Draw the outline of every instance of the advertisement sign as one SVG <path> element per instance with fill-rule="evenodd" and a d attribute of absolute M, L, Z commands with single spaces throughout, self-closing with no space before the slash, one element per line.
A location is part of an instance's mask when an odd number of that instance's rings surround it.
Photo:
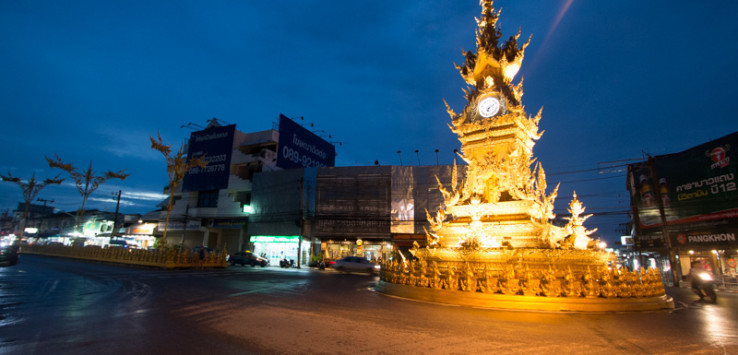
<path fill-rule="evenodd" d="M 198 231 L 202 224 L 200 219 L 191 219 L 187 221 L 186 229 L 183 221 L 169 221 L 167 228 L 168 231 L 183 230 Z M 157 227 L 157 231 L 165 231 L 165 222 L 158 222 Z"/>
<path fill-rule="evenodd" d="M 414 174 L 415 169 L 412 167 L 402 167 L 392 166 L 392 179 L 391 186 L 392 190 L 391 199 L 391 233 L 402 233 L 411 234 L 415 232 L 415 212 L 414 187 L 416 186 Z"/>
<path fill-rule="evenodd" d="M 629 165 L 628 184 L 635 212 L 638 216 L 642 238 L 649 234 L 661 234 L 662 220 L 659 209 L 663 207 L 664 215 L 673 246 L 707 242 L 720 244 L 730 242 L 731 236 L 721 237 L 725 233 L 735 233 L 733 228 L 722 229 L 718 226 L 732 226 L 738 215 L 738 192 L 736 176 L 736 164 L 738 144 L 738 132 L 695 147 L 683 152 L 655 157 L 648 162 Z"/>
<path fill-rule="evenodd" d="M 335 147 L 331 144 L 280 113 L 279 129 L 278 156 L 276 165 L 281 168 L 286 169 L 290 169 L 312 167 L 331 167 L 335 165 Z"/>
<path fill-rule="evenodd" d="M 233 142 L 235 129 L 235 125 L 228 125 L 208 128 L 204 130 L 191 133 L 189 144 L 188 157 L 193 158 L 205 157 L 202 159 L 207 162 L 206 168 L 195 167 L 189 170 L 186 174 L 183 181 L 183 192 L 217 190 L 227 188 L 230 169 L 230 164 L 233 147 Z"/>
<path fill-rule="evenodd" d="M 738 149 L 738 132 L 725 137 L 709 142 L 683 152 L 655 157 L 652 165 L 648 163 L 633 164 L 630 169 L 631 173 L 630 178 L 642 228 L 660 227 L 661 221 L 658 207 L 663 206 L 668 225 L 689 223 L 738 217 L 738 192 L 736 176 L 736 149 Z"/>
<path fill-rule="evenodd" d="M 156 226 L 156 224 L 152 223 L 145 223 L 141 224 L 137 224 L 132 226 L 127 229 L 126 234 L 147 235 L 152 235 Z"/>

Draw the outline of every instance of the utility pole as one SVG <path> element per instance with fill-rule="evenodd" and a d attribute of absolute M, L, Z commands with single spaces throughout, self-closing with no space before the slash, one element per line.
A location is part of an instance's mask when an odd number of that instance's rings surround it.
<path fill-rule="evenodd" d="M 184 224 L 181 242 L 180 246 L 181 246 L 182 249 L 184 246 L 185 236 L 187 229 L 188 220 L 189 214 L 189 204 L 187 204 L 186 207 L 184 218 Z"/>
<path fill-rule="evenodd" d="M 122 190 L 119 190 L 117 194 L 117 201 L 115 213 L 114 218 L 114 222 L 112 234 L 112 237 L 115 237 L 117 230 L 118 221 L 119 209 L 121 194 Z"/>
<path fill-rule="evenodd" d="M 662 200 L 662 196 L 657 184 L 658 178 L 657 172 L 655 166 L 655 160 L 653 157 L 649 157 L 648 163 L 652 173 L 653 184 L 656 197 L 656 202 L 659 210 L 662 227 L 662 234 L 666 245 L 668 258 L 669 260 L 674 286 L 679 287 L 681 271 L 681 265 L 677 262 L 676 255 L 676 251 L 672 245 L 665 214 L 665 207 Z"/>
<path fill-rule="evenodd" d="M 297 262 L 297 268 L 301 268 L 301 249 L 303 237 L 304 229 L 304 210 L 303 205 L 304 201 L 303 194 L 303 187 L 304 181 L 303 177 L 298 179 L 299 185 L 300 202 L 299 213 L 299 227 L 300 229 L 298 241 Z"/>

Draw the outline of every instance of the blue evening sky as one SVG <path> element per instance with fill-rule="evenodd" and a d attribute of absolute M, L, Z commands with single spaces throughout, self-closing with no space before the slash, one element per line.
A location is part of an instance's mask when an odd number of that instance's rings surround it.
<path fill-rule="evenodd" d="M 162 155 L 150 149 L 148 137 L 160 132 L 165 141 L 178 147 L 191 132 L 182 126 L 191 122 L 203 126 L 214 116 L 246 133 L 270 129 L 280 113 L 305 120 L 343 144 L 337 147 L 337 165 L 399 165 L 436 164 L 436 148 L 441 165 L 451 163 L 459 141 L 446 125 L 451 122 L 441 101 L 445 98 L 458 113 L 464 108 L 463 81 L 452 63 L 464 61 L 460 49 L 475 49 L 475 21 L 481 11 L 477 1 L 149 1 L 0 1 L 0 152 L 0 172 L 27 179 L 35 172 L 38 178 L 53 177 L 61 172 L 49 169 L 43 156 L 57 155 L 83 169 L 91 162 L 96 172 L 125 169 L 131 177 L 102 184 L 86 207 L 114 211 L 113 191 L 123 190 L 122 212 L 139 213 L 150 211 L 160 200 L 167 178 Z M 548 174 L 549 187 L 562 182 L 556 211 L 563 214 L 575 189 L 590 213 L 598 213 L 586 223 L 611 241 L 619 236 L 618 224 L 626 222 L 629 205 L 624 172 L 597 172 L 608 162 L 676 152 L 737 131 L 738 31 L 738 1 L 575 1 L 569 0 L 525 1 L 499 0 L 494 7 L 502 7 L 501 24 L 504 39 L 522 29 L 522 39 L 534 35 L 517 79 L 525 78 L 523 103 L 531 116 L 544 106 L 541 128 L 546 132 L 533 150 Z M 82 199 L 68 180 L 63 186 L 44 188 L 38 197 L 56 201 L 52 205 L 68 212 L 78 208 Z M 13 210 L 22 199 L 19 187 L 4 182 L 0 186 L 0 211 Z"/>

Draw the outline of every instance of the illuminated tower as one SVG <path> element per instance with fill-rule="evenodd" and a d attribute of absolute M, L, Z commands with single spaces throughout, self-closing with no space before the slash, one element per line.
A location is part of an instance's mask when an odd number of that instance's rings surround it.
<path fill-rule="evenodd" d="M 616 260 L 615 255 L 599 248 L 589 237 L 595 231 L 584 228 L 584 222 L 592 215 L 583 215 L 585 209 L 575 193 L 569 207 L 570 217 L 567 226 L 561 227 L 552 225 L 554 201 L 558 187 L 547 195 L 544 169 L 532 157 L 532 148 L 541 135 L 538 131 L 540 111 L 533 118 L 527 115 L 521 102 L 522 81 L 514 85 L 512 81 L 521 65 L 527 43 L 518 45 L 519 33 L 502 42 L 498 25 L 499 11 L 492 10 L 492 0 L 482 0 L 482 17 L 477 20 L 476 51 L 464 52 L 465 64 L 456 66 L 467 84 L 465 109 L 459 115 L 446 105 L 452 120 L 451 130 L 458 135 L 461 145 L 461 157 L 467 164 L 463 177 L 455 164 L 449 187 L 437 182 L 445 200 L 435 215 L 426 214 L 431 228 L 427 230 L 428 246 L 416 245 L 409 251 L 414 258 L 408 258 L 399 250 L 396 258 L 384 260 L 376 290 L 396 296 L 452 304 L 513 309 L 604 311 L 673 309 L 673 300 L 666 295 L 657 271 L 631 273 L 608 269 Z"/>
<path fill-rule="evenodd" d="M 482 17 L 477 20 L 476 51 L 464 51 L 465 64 L 456 66 L 467 85 L 465 91 L 467 103 L 462 113 L 457 115 L 446 103 L 446 108 L 452 119 L 452 131 L 458 135 L 461 143 L 461 157 L 468 165 L 465 178 L 461 182 L 453 181 L 450 190 L 440 186 L 445 198 L 445 204 L 435 217 L 428 216 L 432 230 L 428 232 L 431 245 L 437 244 L 445 247 L 480 248 L 510 247 L 517 248 L 551 247 L 567 235 L 565 231 L 549 224 L 557 189 L 550 195 L 546 195 L 545 174 L 540 164 L 533 165 L 532 148 L 541 135 L 537 130 L 542 112 L 533 117 L 528 117 L 521 102 L 522 93 L 522 79 L 516 86 L 512 82 L 520 67 L 528 41 L 519 46 L 518 41 L 520 32 L 503 42 L 498 24 L 500 12 L 493 9 L 491 0 L 484 0 L 482 4 Z"/>

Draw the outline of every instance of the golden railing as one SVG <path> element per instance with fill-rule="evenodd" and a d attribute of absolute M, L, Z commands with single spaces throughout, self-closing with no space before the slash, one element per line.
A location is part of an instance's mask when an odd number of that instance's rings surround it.
<path fill-rule="evenodd" d="M 205 268 L 227 268 L 226 252 L 211 252 L 206 254 L 205 258 L 201 261 L 198 253 L 189 251 L 168 249 L 155 249 L 151 250 L 114 247 L 103 248 L 95 246 L 74 246 L 52 245 L 25 245 L 21 247 L 21 253 L 42 255 L 77 259 L 98 261 L 152 267 L 166 269 Z"/>
<path fill-rule="evenodd" d="M 525 265 L 507 265 L 501 268 L 491 263 L 475 262 L 444 262 L 412 260 L 404 263 L 394 260 L 383 262 L 379 279 L 389 283 L 427 288 L 509 295 L 519 295 L 553 297 L 592 297 L 615 298 L 647 297 L 662 296 L 665 292 L 661 276 L 657 269 L 633 271 L 589 267 L 583 270 L 572 271 L 572 267 L 550 264 L 549 268 L 534 270 Z"/>

